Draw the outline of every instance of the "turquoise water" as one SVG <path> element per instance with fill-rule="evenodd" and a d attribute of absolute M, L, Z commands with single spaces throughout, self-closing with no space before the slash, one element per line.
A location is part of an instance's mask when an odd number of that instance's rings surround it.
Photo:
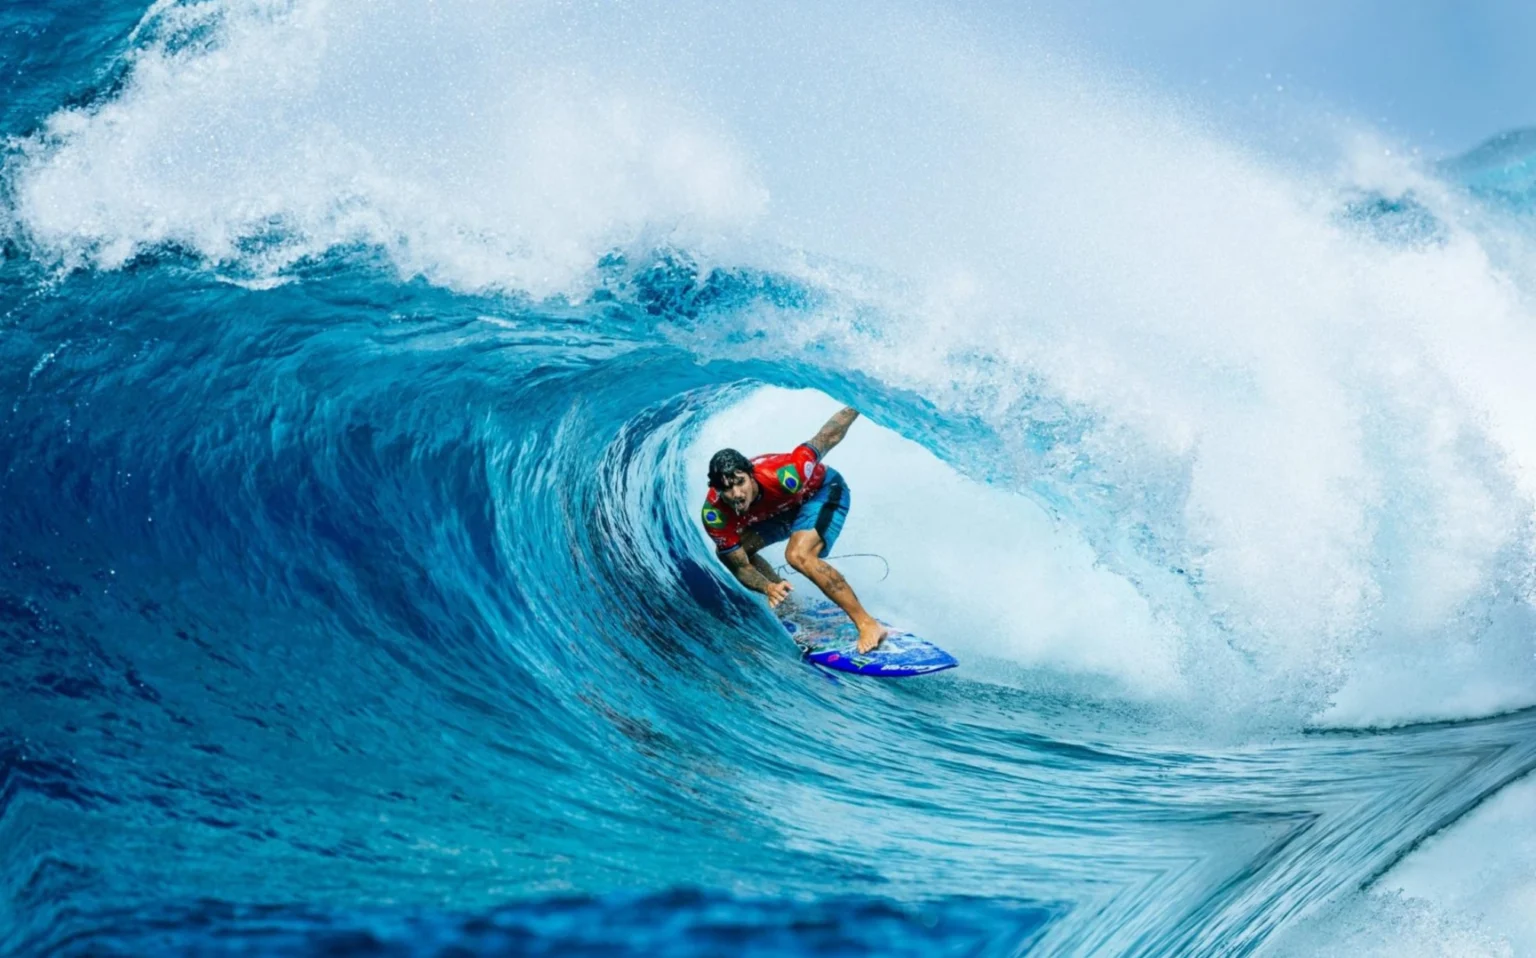
<path fill-rule="evenodd" d="M 1527 159 L 1518 136 L 1444 166 L 1304 175 L 1226 144 L 1197 122 L 1067 64 L 1045 71 L 908 11 L 852 43 L 847 18 L 796 7 L 725 23 L 705 9 L 586 11 L 540 5 L 232 3 L 10 6 L 1 15 L 6 155 L 0 325 L 0 952 L 15 953 L 1249 954 L 1365 935 L 1433 937 L 1371 911 L 1405 860 L 1536 767 L 1530 568 Z M 842 547 L 886 555 L 891 577 L 847 566 L 871 602 L 957 652 L 960 669 L 908 683 L 832 679 L 800 662 L 768 609 L 732 585 L 696 525 L 702 458 L 727 439 L 756 451 L 813 431 L 838 401 L 865 413 L 838 456 L 857 501 Z M 918 169 L 928 195 L 898 203 Z"/>

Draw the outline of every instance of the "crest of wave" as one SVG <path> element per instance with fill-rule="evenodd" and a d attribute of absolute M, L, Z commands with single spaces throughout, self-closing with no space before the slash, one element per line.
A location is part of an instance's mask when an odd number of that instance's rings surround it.
<path fill-rule="evenodd" d="M 358 3 L 341 0 L 232 0 L 228 3 L 159 1 L 136 28 L 119 87 L 97 103 L 60 111 L 18 146 L 10 166 L 16 217 L 33 247 L 65 268 L 115 268 L 145 249 L 173 247 L 246 274 L 267 276 L 336 247 L 365 246 L 384 250 L 401 271 L 464 288 L 508 287 L 539 295 L 564 291 L 607 250 L 646 238 L 702 247 L 721 230 L 736 230 L 760 214 L 767 197 L 738 150 L 649 78 L 628 84 L 591 75 L 531 27 L 549 13 L 540 5 Z"/>

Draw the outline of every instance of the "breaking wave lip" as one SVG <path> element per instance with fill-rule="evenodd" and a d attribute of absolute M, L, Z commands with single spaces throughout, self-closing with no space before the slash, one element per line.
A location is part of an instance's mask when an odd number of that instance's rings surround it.
<path fill-rule="evenodd" d="M 577 68 L 555 75 L 535 50 L 490 50 L 461 38 L 451 41 L 465 74 L 498 93 L 473 104 L 453 73 L 425 66 L 413 83 L 401 84 L 379 49 L 421 39 L 432 23 L 366 32 L 355 14 L 381 12 L 335 0 L 233 0 L 227 4 L 160 1 L 151 7 L 129 36 L 124 65 L 104 94 L 50 114 L 37 131 L 13 142 L 8 174 L 12 212 L 31 253 L 60 269 L 119 268 L 144 253 L 173 246 L 241 277 L 268 282 L 339 247 L 374 247 L 403 272 L 464 289 L 514 290 L 540 296 L 577 289 L 603 249 L 658 236 L 668 242 L 697 245 L 715 233 L 738 230 L 761 214 L 767 196 L 732 143 L 659 90 L 615 90 Z M 497 15 L 512 25 L 539 5 Z"/>

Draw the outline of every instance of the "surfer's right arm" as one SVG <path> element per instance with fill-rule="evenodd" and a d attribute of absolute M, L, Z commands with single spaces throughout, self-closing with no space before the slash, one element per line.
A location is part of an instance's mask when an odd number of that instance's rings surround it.
<path fill-rule="evenodd" d="M 853 407 L 845 407 L 830 418 L 817 434 L 806 443 L 815 451 L 818 458 L 823 458 L 835 446 L 842 441 L 848 429 L 859 414 Z"/>
<path fill-rule="evenodd" d="M 719 557 L 741 584 L 766 596 L 771 607 L 775 607 L 786 598 L 792 587 L 788 582 L 771 580 L 755 567 L 744 548 L 735 548 L 728 552 L 720 553 Z"/>

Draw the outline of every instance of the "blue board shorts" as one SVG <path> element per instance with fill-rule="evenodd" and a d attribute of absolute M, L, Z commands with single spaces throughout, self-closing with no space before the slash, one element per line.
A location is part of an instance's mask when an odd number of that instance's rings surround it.
<path fill-rule="evenodd" d="M 797 510 L 784 512 L 751 525 L 748 529 L 761 537 L 765 545 L 784 541 L 794 532 L 814 530 L 822 537 L 823 545 L 819 553 L 821 557 L 827 556 L 840 533 L 849 509 L 850 498 L 847 486 L 839 472 L 827 467 L 823 483 L 816 493 L 800 504 Z"/>

